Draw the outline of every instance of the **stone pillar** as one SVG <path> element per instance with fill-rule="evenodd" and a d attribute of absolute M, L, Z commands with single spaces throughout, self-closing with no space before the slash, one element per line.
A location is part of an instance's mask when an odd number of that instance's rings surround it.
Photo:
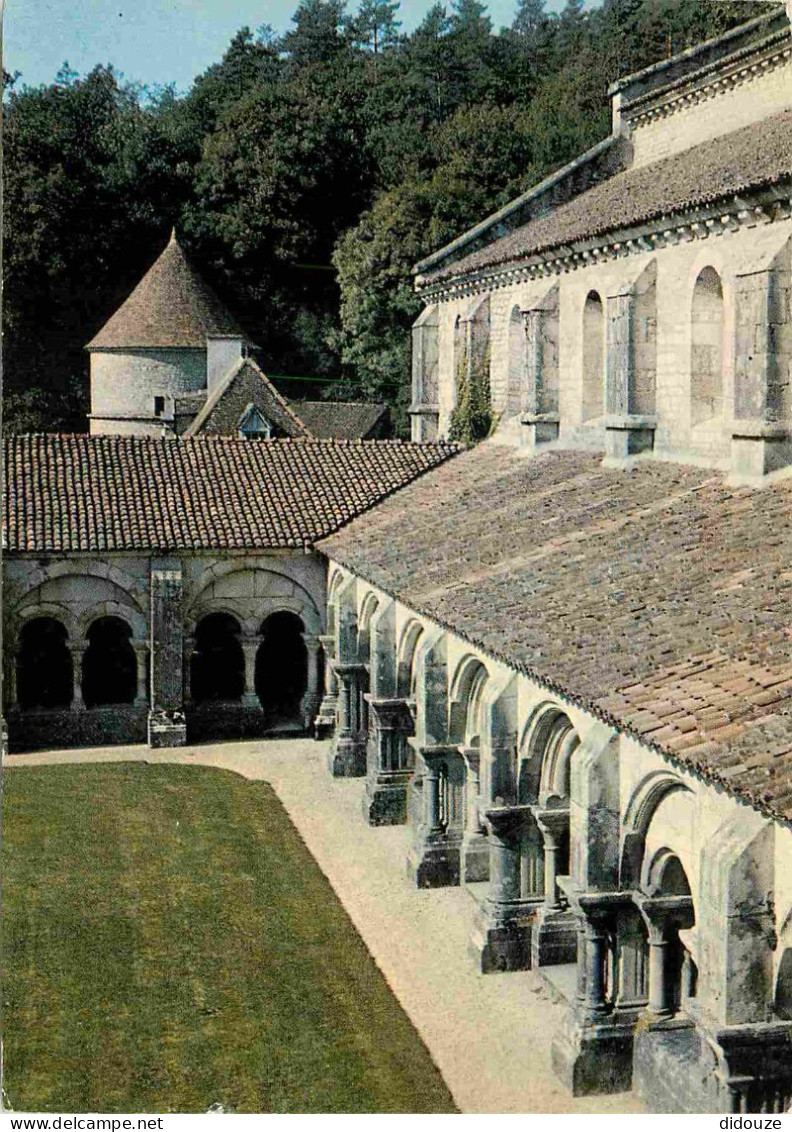
<path fill-rule="evenodd" d="M 18 705 L 17 676 L 17 669 L 18 657 L 15 651 L 9 650 L 6 655 L 2 676 L 5 706 L 5 712 L 11 712 L 17 709 Z"/>
<path fill-rule="evenodd" d="M 559 439 L 559 416 L 557 404 L 549 405 L 545 392 L 545 343 L 547 336 L 547 326 L 551 312 L 544 309 L 523 310 L 526 341 L 525 389 L 521 419 L 522 428 L 521 439 L 523 445 L 531 450 Z"/>
<path fill-rule="evenodd" d="M 338 701 L 338 682 L 335 670 L 335 637 L 331 633 L 318 637 L 324 652 L 325 663 L 324 682 L 324 693 L 316 717 L 314 727 L 314 734 L 317 739 L 324 739 L 331 735 L 335 726 Z"/>
<path fill-rule="evenodd" d="M 261 639 L 256 635 L 243 635 L 240 640 L 244 658 L 244 683 L 241 701 L 243 708 L 250 709 L 260 709 L 261 705 L 255 690 L 255 678 L 256 658 Z"/>
<path fill-rule="evenodd" d="M 321 637 L 304 636 L 304 641 L 307 652 L 307 674 L 306 691 L 303 697 L 301 708 L 305 729 L 309 730 L 312 726 L 317 715 L 322 697 L 320 685 L 319 655 L 321 646 Z"/>
<path fill-rule="evenodd" d="M 653 898 L 638 896 L 636 902 L 644 919 L 648 933 L 649 954 L 648 971 L 648 1000 L 647 1017 L 653 1021 L 670 1017 L 676 1010 L 675 989 L 671 984 L 668 967 L 671 944 L 677 941 L 679 928 L 692 928 L 694 921 L 692 899 L 688 897 L 657 897 Z"/>
<path fill-rule="evenodd" d="M 558 885 L 560 855 L 563 839 L 569 834 L 569 810 L 533 807 L 533 813 L 543 840 L 544 860 L 544 902 L 536 918 L 532 940 L 532 964 L 537 967 L 575 962 L 577 951 L 578 932 L 574 916 L 562 901 Z"/>
<path fill-rule="evenodd" d="M 472 747 L 459 747 L 465 766 L 465 819 L 462 852 L 462 881 L 469 883 L 485 882 L 489 877 L 490 856 L 488 838 L 480 814 L 480 749 Z"/>
<path fill-rule="evenodd" d="M 150 641 L 151 688 L 148 733 L 149 745 L 154 748 L 181 746 L 186 745 L 186 720 L 183 704 L 183 632 L 182 615 L 183 581 L 181 563 L 176 559 L 154 559 L 151 566 L 150 587 L 151 598 Z"/>
<path fill-rule="evenodd" d="M 635 383 L 635 346 L 634 337 L 635 295 L 631 287 L 607 298 L 606 395 L 606 463 L 619 463 L 641 452 L 650 451 L 654 445 L 656 417 L 638 414 L 634 411 L 633 394 Z"/>
<path fill-rule="evenodd" d="M 191 676 L 192 670 L 192 660 L 195 650 L 195 638 L 191 636 L 185 636 L 183 640 L 183 701 L 185 705 L 189 705 L 192 700 Z"/>
<path fill-rule="evenodd" d="M 362 777 L 366 772 L 366 735 L 360 730 L 360 686 L 366 675 L 365 666 L 358 664 L 335 663 L 335 670 L 338 686 L 337 726 L 329 758 L 329 768 L 334 777 Z"/>
<path fill-rule="evenodd" d="M 422 785 L 423 811 L 421 823 L 416 831 L 416 839 L 407 860 L 408 874 L 418 887 L 440 887 L 460 884 L 460 857 L 462 836 L 461 830 L 448 823 L 448 815 L 443 815 L 440 796 L 442 765 L 453 766 L 453 761 L 459 759 L 458 748 L 449 746 L 420 746 L 418 751 L 423 764 Z"/>
<path fill-rule="evenodd" d="M 81 711 L 85 708 L 82 689 L 82 668 L 83 656 L 89 644 L 84 640 L 70 641 L 68 646 L 72 657 L 73 685 L 73 695 L 71 706 L 71 711 Z"/>
<path fill-rule="evenodd" d="M 489 833 L 489 887 L 486 901 L 476 919 L 471 940 L 471 949 L 481 973 L 528 969 L 531 964 L 531 937 L 533 916 L 541 901 L 540 897 L 524 898 L 522 894 L 522 867 L 523 845 L 530 816 L 530 806 L 516 805 L 490 808 L 486 811 Z"/>
<path fill-rule="evenodd" d="M 369 744 L 371 748 L 363 806 L 366 819 L 371 825 L 405 824 L 407 817 L 407 799 L 408 787 L 413 771 L 413 755 L 407 740 L 413 733 L 413 718 L 406 700 L 400 698 L 384 699 L 368 694 L 367 699 L 370 715 Z"/>
<path fill-rule="evenodd" d="M 736 344 L 734 385 L 735 395 L 731 453 L 732 477 L 735 482 L 752 482 L 792 463 L 792 406 L 789 394 L 790 375 L 792 371 L 792 345 L 789 339 L 789 317 L 792 304 L 792 274 L 789 261 L 790 253 L 785 250 L 768 269 L 737 276 L 735 293 Z"/>
<path fill-rule="evenodd" d="M 141 707 L 149 705 L 146 686 L 148 669 L 148 645 L 146 641 L 134 640 L 132 643 L 136 658 L 136 692 L 134 706 Z"/>
<path fill-rule="evenodd" d="M 617 920 L 618 964 L 618 982 L 615 1008 L 620 1015 L 635 1017 L 647 1006 L 647 948 L 646 935 L 642 927 L 642 919 L 635 908 L 624 908 L 619 914 Z"/>

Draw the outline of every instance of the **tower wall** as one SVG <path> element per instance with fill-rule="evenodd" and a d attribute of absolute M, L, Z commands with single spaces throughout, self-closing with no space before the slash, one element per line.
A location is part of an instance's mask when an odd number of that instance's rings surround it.
<path fill-rule="evenodd" d="M 154 348 L 111 351 L 93 351 L 91 355 L 91 415 L 90 430 L 92 434 L 160 435 L 162 420 L 172 418 L 172 400 L 176 395 L 207 390 L 206 350 L 197 348 Z M 165 398 L 164 418 L 155 414 L 154 398 L 160 396 Z"/>

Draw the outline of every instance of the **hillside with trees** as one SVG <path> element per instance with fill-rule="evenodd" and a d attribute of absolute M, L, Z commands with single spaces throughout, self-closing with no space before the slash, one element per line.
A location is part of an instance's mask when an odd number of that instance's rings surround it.
<path fill-rule="evenodd" d="M 269 27 L 239 30 L 221 60 L 197 78 L 188 92 L 129 84 L 108 65 L 80 77 L 65 66 L 53 84 L 33 88 L 6 74 L 4 104 L 4 427 L 11 431 L 86 429 L 88 360 L 83 348 L 156 258 L 174 224 L 194 261 L 247 328 L 262 364 L 286 395 L 389 401 L 403 430 L 409 394 L 409 327 L 419 309 L 411 284 L 412 264 L 608 134 L 607 87 L 612 81 L 776 6 L 756 0 L 608 0 L 592 11 L 571 0 L 558 15 L 546 13 L 543 0 L 521 0 L 511 27 L 496 30 L 480 0 L 454 0 L 449 8 L 437 3 L 412 33 L 404 35 L 394 0 L 362 0 L 354 12 L 340 0 L 300 0 L 288 33 L 277 37 Z"/>

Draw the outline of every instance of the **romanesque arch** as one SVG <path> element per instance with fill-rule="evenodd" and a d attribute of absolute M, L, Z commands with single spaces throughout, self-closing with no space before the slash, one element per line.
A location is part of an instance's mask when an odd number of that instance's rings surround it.
<path fill-rule="evenodd" d="M 194 648 L 191 659 L 190 684 L 192 702 L 196 704 L 214 701 L 229 702 L 240 702 L 245 686 L 245 662 L 240 638 L 241 628 L 239 620 L 229 611 L 216 611 L 207 614 L 196 623 L 194 634 Z"/>
<path fill-rule="evenodd" d="M 424 627 L 418 620 L 411 620 L 405 627 L 401 635 L 397 650 L 397 695 L 403 698 L 413 698 L 415 693 L 415 664 L 419 643 L 424 632 Z"/>
<path fill-rule="evenodd" d="M 255 662 L 255 692 L 271 726 L 293 723 L 300 719 L 301 708 L 308 684 L 308 655 L 304 637 L 304 624 L 294 612 L 279 611 L 269 615 L 260 626 L 261 643 L 258 647 Z"/>
<path fill-rule="evenodd" d="M 602 298 L 597 291 L 591 290 L 586 298 L 583 310 L 582 331 L 582 409 L 581 418 L 583 422 L 595 420 L 603 415 L 604 407 L 605 377 L 605 322 Z"/>
<path fill-rule="evenodd" d="M 642 779 L 634 791 L 627 805 L 622 822 L 623 834 L 620 869 L 620 884 L 623 889 L 637 888 L 641 882 L 641 872 L 644 862 L 646 835 L 656 810 L 665 797 L 677 791 L 690 793 L 690 787 L 678 776 L 669 771 L 659 770 L 649 774 Z"/>
<path fill-rule="evenodd" d="M 86 635 L 88 644 L 83 654 L 81 680 L 83 701 L 86 708 L 134 703 L 138 692 L 137 659 L 132 644 L 132 627 L 118 615 L 104 615 L 92 620 Z"/>
<path fill-rule="evenodd" d="M 452 679 L 449 702 L 449 738 L 451 742 L 461 744 L 468 747 L 481 745 L 483 692 L 488 678 L 488 673 L 484 664 L 477 657 L 467 656 L 459 663 Z"/>
<path fill-rule="evenodd" d="M 724 298 L 721 277 L 712 266 L 702 268 L 695 282 L 691 304 L 691 339 L 690 372 L 691 422 L 693 426 L 719 419 L 723 413 L 725 351 L 724 346 Z"/>
<path fill-rule="evenodd" d="M 232 563 L 222 563 L 210 568 L 202 580 L 203 584 L 192 598 L 186 617 L 186 630 L 193 635 L 198 623 L 209 614 L 225 612 L 237 620 L 242 634 L 252 639 L 256 637 L 263 620 L 272 613 L 286 611 L 296 614 L 304 624 L 306 635 L 317 636 L 322 632 L 322 619 L 314 599 L 304 586 L 288 575 L 269 568 L 264 568 L 248 565 L 236 566 Z"/>
<path fill-rule="evenodd" d="M 517 778 L 518 801 L 523 802 L 532 802 L 559 807 L 570 805 L 571 759 L 580 742 L 579 736 L 567 714 L 558 705 L 550 703 L 541 706 L 535 711 L 525 728 L 518 755 L 519 763 Z"/>
<path fill-rule="evenodd" d="M 73 674 L 72 659 L 68 644 L 67 630 L 61 621 L 49 616 L 38 616 L 26 621 L 21 628 L 16 664 L 17 700 L 20 707 L 24 710 L 59 708 L 69 706 L 73 697 Z"/>

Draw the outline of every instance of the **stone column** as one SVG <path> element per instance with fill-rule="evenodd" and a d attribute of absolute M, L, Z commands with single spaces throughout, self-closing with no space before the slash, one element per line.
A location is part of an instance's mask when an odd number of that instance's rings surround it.
<path fill-rule="evenodd" d="M 488 839 L 480 813 L 480 750 L 476 747 L 459 747 L 465 766 L 465 821 L 462 852 L 462 878 L 464 882 L 473 883 L 486 881 L 489 877 L 490 852 Z"/>
<path fill-rule="evenodd" d="M 329 737 L 335 728 L 338 703 L 338 682 L 335 670 L 335 637 L 331 634 L 325 634 L 318 638 L 323 648 L 325 661 L 324 684 L 324 693 L 317 714 L 315 722 L 315 738 L 320 739 Z"/>
<path fill-rule="evenodd" d="M 606 459 L 618 463 L 636 454 L 653 449 L 656 418 L 634 413 L 635 362 L 634 345 L 635 295 L 632 288 L 626 288 L 607 298 L 606 393 Z"/>
<path fill-rule="evenodd" d="M 542 836 L 544 855 L 544 902 L 536 919 L 532 941 L 532 960 L 535 967 L 575 962 L 577 951 L 577 929 L 574 916 L 564 905 L 559 892 L 558 881 L 562 841 L 569 831 L 569 809 L 551 809 L 535 807 L 533 811 L 537 826 Z"/>
<path fill-rule="evenodd" d="M 321 695 L 319 671 L 319 653 L 321 646 L 321 637 L 304 636 L 304 641 L 307 652 L 307 672 L 306 691 L 301 704 L 301 709 L 306 730 L 311 727 L 318 712 L 321 699 Z"/>
<path fill-rule="evenodd" d="M 543 838 L 544 854 L 545 908 L 549 911 L 560 911 L 561 905 L 557 883 L 558 869 L 561 839 L 569 831 L 569 810 L 542 810 L 534 811 L 537 823 Z"/>
<path fill-rule="evenodd" d="M 132 644 L 136 658 L 136 690 L 134 706 L 139 707 L 147 706 L 148 702 L 146 684 L 148 668 L 148 646 L 146 641 L 134 640 Z"/>
<path fill-rule="evenodd" d="M 6 713 L 16 710 L 18 706 L 17 675 L 17 671 L 18 655 L 14 650 L 9 650 L 6 655 L 6 659 L 3 669 L 3 679 L 5 706 Z"/>
<path fill-rule="evenodd" d="M 362 777 L 366 772 L 366 736 L 360 733 L 359 704 L 361 682 L 366 678 L 365 667 L 359 664 L 335 663 L 335 670 L 338 686 L 337 725 L 329 760 L 330 773 L 336 777 Z"/>
<path fill-rule="evenodd" d="M 521 420 L 523 445 L 531 449 L 559 439 L 559 415 L 557 405 L 547 406 L 544 394 L 545 366 L 544 345 L 547 333 L 547 324 L 550 312 L 542 308 L 522 311 L 526 340 L 525 387 Z"/>
<path fill-rule="evenodd" d="M 522 894 L 522 866 L 523 844 L 530 819 L 530 807 L 525 805 L 490 807 L 485 814 L 488 825 L 489 863 L 489 886 L 486 900 L 475 922 L 470 948 L 482 973 L 527 969 L 530 965 L 532 921 L 541 898 L 524 898 Z"/>
<path fill-rule="evenodd" d="M 82 688 L 82 663 L 84 654 L 88 646 L 85 640 L 70 641 L 68 646 L 72 657 L 73 687 L 73 695 L 71 706 L 71 711 L 81 711 L 85 709 Z"/>
<path fill-rule="evenodd" d="M 183 630 L 182 615 L 183 581 L 181 562 L 177 559 L 153 559 L 151 566 L 150 586 L 151 600 L 150 638 L 151 690 L 148 735 L 149 745 L 154 748 L 181 746 L 186 745 L 186 720 L 183 703 Z"/>
<path fill-rule="evenodd" d="M 363 806 L 366 819 L 372 825 L 404 824 L 407 817 L 407 792 L 413 769 L 412 751 L 407 741 L 413 733 L 413 718 L 406 700 L 401 698 L 385 699 L 368 694 L 366 698 L 368 703 L 370 719 L 369 743 L 371 748 Z"/>
<path fill-rule="evenodd" d="M 639 896 L 636 901 L 647 927 L 649 950 L 648 973 L 648 1003 L 647 1014 L 650 1019 L 657 1020 L 669 1017 L 675 1012 L 674 991 L 669 978 L 668 966 L 670 946 L 677 938 L 679 929 L 692 927 L 694 922 L 691 897 L 659 897 L 651 898 Z"/>
<path fill-rule="evenodd" d="M 244 685 L 241 700 L 242 706 L 247 709 L 260 709 L 261 705 L 255 690 L 255 673 L 257 652 L 261 642 L 259 635 L 243 635 L 240 640 L 244 658 Z"/>
<path fill-rule="evenodd" d="M 422 788 L 423 811 L 420 824 L 416 831 L 416 839 L 407 860 L 408 874 L 415 882 L 418 887 L 437 887 L 460 884 L 460 853 L 462 837 L 462 829 L 448 823 L 447 816 L 442 814 L 441 799 L 441 769 L 444 763 L 450 772 L 459 758 L 457 747 L 439 745 L 435 746 L 422 746 L 418 748 L 423 765 Z"/>
<path fill-rule="evenodd" d="M 191 704 L 192 700 L 191 674 L 192 672 L 192 660 L 195 650 L 195 638 L 191 636 L 185 636 L 183 640 L 183 701 L 185 705 Z"/>

